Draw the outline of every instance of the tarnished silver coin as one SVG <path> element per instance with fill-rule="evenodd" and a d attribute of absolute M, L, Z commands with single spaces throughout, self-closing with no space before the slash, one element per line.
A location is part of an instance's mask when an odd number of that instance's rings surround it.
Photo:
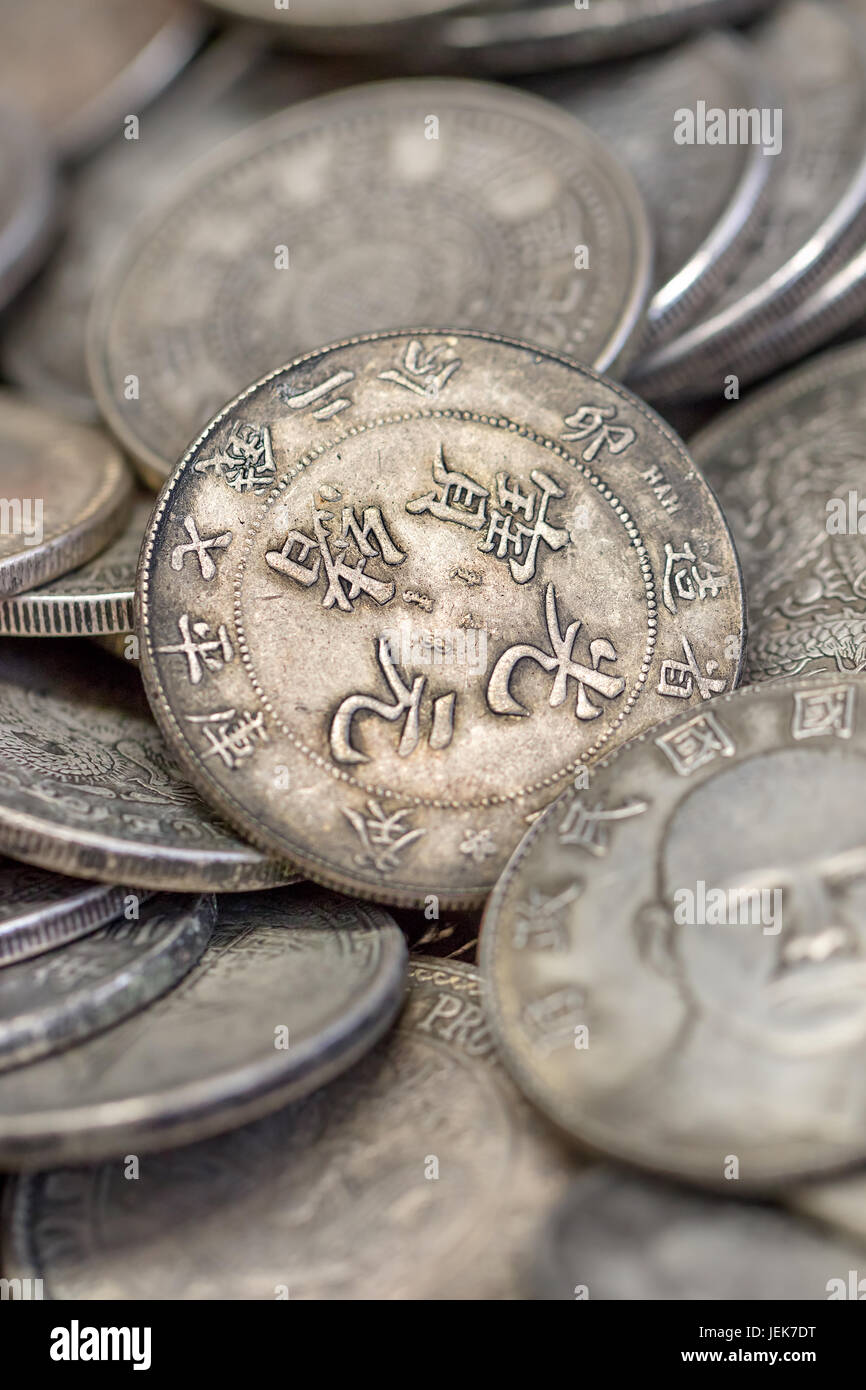
<path fill-rule="evenodd" d="M 246 36 L 230 34 L 210 48 L 191 66 L 181 83 L 160 99 L 143 120 L 137 140 L 127 140 L 122 133 L 70 176 L 62 236 L 48 263 L 9 311 L 4 321 L 0 356 L 5 374 L 32 394 L 85 421 L 99 418 L 87 371 L 85 353 L 86 323 L 95 285 L 122 237 L 145 209 L 158 205 L 190 164 L 251 124 L 346 80 L 341 65 L 294 58 L 265 58 Z"/>
<path fill-rule="evenodd" d="M 391 1024 L 402 1003 L 406 984 L 407 949 L 399 929 L 384 911 L 306 886 L 297 889 L 219 898 L 215 933 L 199 964 L 177 988 L 147 1010 L 57 1055 L 0 1076 L 0 1169 L 26 1169 L 147 1152 L 218 1135 L 267 1114 L 322 1087 L 368 1052 Z"/>
<path fill-rule="evenodd" d="M 249 890 L 293 880 L 292 870 L 252 849 L 211 813 L 181 777 L 147 709 L 136 674 L 88 644 L 60 641 L 49 644 L 7 638 L 0 640 L 0 852 L 59 873 L 146 888 L 193 892 Z"/>
<path fill-rule="evenodd" d="M 72 424 L 45 412 L 7 392 L 0 392 L 0 599 L 34 587 L 78 567 L 104 548 L 122 528 L 130 511 L 133 476 L 113 443 L 98 431 Z"/>
<path fill-rule="evenodd" d="M 153 508 L 153 498 L 145 493 L 134 503 L 127 526 L 112 543 L 86 564 L 38 588 L 0 600 L 0 634 L 27 636 L 86 636 L 130 633 L 134 625 L 134 590 L 136 570 L 144 532 Z"/>
<path fill-rule="evenodd" d="M 768 1204 L 735 1202 L 644 1179 L 614 1169 L 596 1169 L 582 1174 L 550 1217 L 539 1245 L 532 1286 L 535 1297 L 546 1300 L 737 1301 L 827 1300 L 837 1280 L 847 1281 L 849 1269 L 862 1263 L 862 1251 L 853 1243 L 833 1238 L 807 1222 Z M 784 1350 L 794 1344 L 780 1340 L 777 1347 L 766 1337 L 752 1348 L 780 1359 Z M 705 1341 L 707 1347 L 727 1346 Z"/>
<path fill-rule="evenodd" d="M 11 1183 L 3 1234 L 4 1276 L 28 1269 L 44 1280 L 45 1297 L 211 1299 L 485 1299 L 518 1297 L 538 1223 L 572 1178 L 575 1164 L 499 1068 L 480 1004 L 478 974 L 468 965 L 418 960 L 410 965 L 411 991 L 399 1025 L 371 1054 L 333 1084 L 243 1130 L 181 1151 L 148 1157 L 135 1184 L 125 1180 L 121 1163 L 33 1176 Z M 262 1025 L 284 1016 L 280 1008 L 262 1017 Z M 0 1095 L 15 1075 L 0 1078 Z"/>
<path fill-rule="evenodd" d="M 627 56 L 669 44 L 702 27 L 744 21 L 766 10 L 775 0 L 601 0 L 578 7 L 572 0 L 534 0 L 509 8 L 499 5 L 489 13 L 479 4 L 468 13 L 445 17 L 434 27 L 430 25 L 403 60 L 416 66 L 445 68 L 449 66 L 498 73 L 530 72 Z"/>
<path fill-rule="evenodd" d="M 96 296 L 89 326 L 89 364 L 94 391 L 104 415 L 151 482 L 162 483 L 189 442 L 221 405 L 254 377 L 297 355 L 349 334 L 422 322 L 450 323 L 515 334 L 603 368 L 622 361 L 639 325 L 650 282 L 650 242 L 646 215 L 632 178 L 594 135 L 565 113 L 527 94 L 487 84 L 442 80 L 374 83 L 310 101 L 238 137 L 186 180 L 184 191 L 134 232 Z M 130 400 L 129 377 L 140 383 L 136 398 Z"/>
<path fill-rule="evenodd" d="M 499 882 L 485 914 L 480 952 L 491 1022 L 513 1075 L 539 1106 L 582 1142 L 631 1162 L 733 1192 L 771 1187 L 866 1158 L 866 1080 L 862 1067 L 866 1012 L 866 678 L 839 676 L 767 683 L 724 696 L 649 731 L 591 770 L 589 790 L 567 794 L 529 831 Z"/>
<path fill-rule="evenodd" d="M 14 964 L 0 972 L 0 1071 L 11 1069 L 84 1040 L 145 1007 L 179 981 L 198 960 L 210 940 L 216 913 L 215 898 L 159 895 L 140 905 L 126 903 L 139 914 L 134 920 L 121 917 L 84 938 L 59 947 L 35 960 Z"/>
<path fill-rule="evenodd" d="M 8 104 L 29 112 L 40 122 L 54 145 L 67 155 L 80 155 L 120 125 L 129 112 L 135 113 L 176 76 L 204 38 L 206 28 L 201 15 L 187 0 L 41 0 L 0 0 L 0 29 L 7 38 L 0 50 L 0 90 Z"/>
<path fill-rule="evenodd" d="M 719 508 L 676 436 L 640 401 L 594 372 L 539 348 L 472 331 L 419 331 L 368 336 L 321 350 L 269 375 L 224 409 L 189 451 L 160 498 L 144 543 L 139 580 L 143 675 L 153 711 L 190 777 L 243 833 L 332 887 L 396 904 L 471 907 L 483 900 L 524 828 L 597 755 L 664 716 L 736 684 L 744 639 L 742 598 L 736 557 Z"/>
<path fill-rule="evenodd" d="M 7 303 L 37 268 L 45 252 L 52 225 L 55 198 L 54 175 L 47 151 L 31 122 L 19 112 L 2 105 L 0 109 L 0 308 Z"/>
<path fill-rule="evenodd" d="M 532 89 L 565 108 L 592 128 L 632 170 L 650 216 L 655 238 L 654 286 L 641 351 L 646 351 L 695 316 L 736 265 L 771 184 L 772 162 L 758 145 L 735 143 L 716 145 L 677 143 L 676 134 L 682 111 L 699 108 L 774 108 L 775 96 L 747 44 L 722 32 L 699 37 L 668 52 L 593 71 L 578 70 L 536 80 Z"/>
<path fill-rule="evenodd" d="M 754 39 L 758 59 L 765 64 L 781 95 L 777 108 L 759 115 L 761 132 L 750 118 L 750 139 L 760 138 L 762 148 L 775 149 L 780 168 L 753 248 L 743 256 L 736 273 L 704 317 L 640 359 L 630 373 L 630 385 L 650 399 L 674 400 L 705 395 L 721 396 L 729 376 L 736 376 L 741 385 L 777 366 L 774 329 L 817 285 L 861 248 L 866 224 L 866 32 L 840 7 L 809 0 L 791 0 L 769 18 Z M 722 112 L 722 133 L 732 138 L 730 113 Z"/>
<path fill-rule="evenodd" d="M 88 934 L 114 918 L 122 910 L 128 890 L 118 885 L 85 883 L 62 875 L 53 874 L 10 859 L 0 859 L 0 966 L 27 959 Z"/>
<path fill-rule="evenodd" d="M 750 681 L 815 671 L 834 673 L 863 670 L 866 665 L 866 521 L 858 499 L 866 467 L 866 401 L 862 387 L 866 370 L 866 344 L 856 343 L 823 355 L 726 412 L 694 437 L 690 449 L 720 498 L 736 542 L 744 572 L 750 619 L 746 665 Z"/>

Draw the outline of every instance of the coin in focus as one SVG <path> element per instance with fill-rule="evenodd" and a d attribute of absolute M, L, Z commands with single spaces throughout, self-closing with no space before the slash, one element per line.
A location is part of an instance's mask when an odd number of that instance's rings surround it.
<path fill-rule="evenodd" d="M 611 1169 L 597 1169 L 581 1175 L 550 1218 L 539 1245 L 532 1287 L 536 1298 L 547 1300 L 747 1300 L 825 1300 L 833 1282 L 863 1259 L 855 1242 L 832 1237 L 811 1224 L 768 1204 L 739 1203 L 670 1186 Z"/>
<path fill-rule="evenodd" d="M 579 1140 L 628 1162 L 731 1192 L 765 1189 L 866 1158 L 866 1084 L 861 1065 L 866 1025 L 866 814 L 862 793 L 866 761 L 866 679 L 840 675 L 769 683 L 724 695 L 641 736 L 593 769 L 589 791 L 563 796 L 527 834 L 490 899 L 481 934 L 481 961 L 491 1022 L 513 1075 L 540 1107 Z"/>
<path fill-rule="evenodd" d="M 0 1070 L 18 1066 L 86 1039 L 140 1010 L 178 983 L 199 959 L 210 938 L 215 917 L 214 897 L 191 898 L 159 895 L 141 904 L 127 898 L 126 910 L 139 915 L 121 917 L 92 934 L 59 947 L 34 960 L 17 963 L 0 971 Z"/>
<path fill-rule="evenodd" d="M 0 644 L 0 851 L 46 869 L 83 878 L 182 892 L 241 891 L 294 880 L 293 870 L 260 854 L 219 821 L 181 777 L 149 713 L 136 674 L 125 665 L 74 640 L 45 643 L 5 637 Z"/>
<path fill-rule="evenodd" d="M 0 597 L 6 597 L 49 581 L 83 564 L 106 545 L 125 524 L 131 503 L 133 477 L 115 446 L 104 435 L 92 429 L 71 424 L 5 392 L 0 392 Z"/>
<path fill-rule="evenodd" d="M 186 179 L 182 191 L 132 232 L 96 294 L 89 324 L 89 365 L 94 394 L 108 422 L 151 484 L 159 487 L 189 443 L 217 410 L 256 375 L 335 339 L 401 324 L 455 322 L 527 338 L 605 369 L 623 361 L 640 323 L 650 284 L 650 238 L 646 215 L 632 177 L 598 139 L 569 115 L 525 93 L 481 83 L 439 80 L 373 83 L 309 101 L 241 135 Z M 130 399 L 125 383 L 131 374 L 141 383 L 137 399 Z"/>
<path fill-rule="evenodd" d="M 0 1169 L 33 1168 L 143 1152 L 211 1137 L 256 1119 L 322 1087 L 368 1052 L 391 1024 L 402 1003 L 406 984 L 407 950 L 401 932 L 384 911 L 306 886 L 298 889 L 219 898 L 215 933 L 199 964 L 178 987 L 144 1011 L 62 1053 L 0 1076 Z"/>
<path fill-rule="evenodd" d="M 733 533 L 744 572 L 750 618 L 746 663 L 749 681 L 820 671 L 835 675 L 862 669 L 866 658 L 866 528 L 858 502 L 866 461 L 866 408 L 862 387 L 866 363 L 866 345 L 858 342 L 822 355 L 751 396 L 695 436 L 689 448 L 719 497 Z"/>
<path fill-rule="evenodd" d="M 484 1020 L 477 972 L 466 964 L 417 960 L 410 965 L 411 990 L 398 1026 L 370 1055 L 331 1085 L 251 1126 L 203 1144 L 148 1158 L 135 1185 L 125 1181 L 121 1164 L 40 1174 L 14 1182 L 3 1232 L 4 1276 L 33 1268 L 51 1298 L 273 1299 L 281 1291 L 293 1300 L 519 1298 L 527 1251 L 541 1217 L 565 1190 L 575 1163 L 502 1073 Z M 0 1078 L 0 1095 L 15 1074 Z"/>
<path fill-rule="evenodd" d="M 368 336 L 321 350 L 262 379 L 217 416 L 179 466 L 157 505 L 143 548 L 140 578 L 143 677 L 154 714 L 191 779 L 243 834 L 330 886 L 399 905 L 471 907 L 483 900 L 525 826 L 599 754 L 669 713 L 735 685 L 745 633 L 738 565 L 721 512 L 680 442 L 644 404 L 597 374 L 542 349 L 481 333 L 421 331 Z"/>
<path fill-rule="evenodd" d="M 88 883 L 38 869 L 11 859 L 0 858 L 0 966 L 30 958 L 92 932 L 119 914 L 123 908 L 127 890 L 117 885 Z"/>

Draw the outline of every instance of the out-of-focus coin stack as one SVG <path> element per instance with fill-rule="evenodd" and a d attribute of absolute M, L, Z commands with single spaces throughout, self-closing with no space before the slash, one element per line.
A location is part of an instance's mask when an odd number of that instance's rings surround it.
<path fill-rule="evenodd" d="M 0 0 L 0 1142 L 2 1295 L 72 1299 L 822 1299 L 851 1296 L 847 1277 L 866 1257 L 866 341 L 866 0 L 309 0 L 137 0 Z"/>

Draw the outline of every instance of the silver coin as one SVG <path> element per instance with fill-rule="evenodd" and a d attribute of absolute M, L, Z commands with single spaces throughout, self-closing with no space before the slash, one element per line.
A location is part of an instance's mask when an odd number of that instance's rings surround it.
<path fill-rule="evenodd" d="M 180 776 L 150 715 L 135 672 L 78 642 L 34 643 L 9 638 L 0 640 L 0 852 L 59 873 L 146 888 L 193 892 L 248 890 L 294 880 L 292 870 L 252 849 L 216 818 Z"/>
<path fill-rule="evenodd" d="M 477 972 L 465 964 L 417 961 L 410 966 L 411 991 L 398 1027 L 345 1076 L 293 1106 L 221 1139 L 142 1161 L 138 1182 L 125 1181 L 122 1163 L 23 1178 L 12 1184 L 3 1233 L 5 1276 L 29 1269 L 44 1279 L 46 1297 L 212 1299 L 477 1299 L 518 1297 L 538 1222 L 565 1189 L 576 1166 L 503 1075 L 484 1021 Z"/>
<path fill-rule="evenodd" d="M 319 1088 L 357 1062 L 385 1032 L 400 1008 L 406 985 L 407 950 L 402 934 L 387 913 L 305 885 L 300 889 L 220 898 L 212 943 L 182 985 L 139 1014 L 55 1056 L 0 1075 L 0 1169 L 24 1169 L 150 1152 L 220 1134 L 262 1117 Z"/>
<path fill-rule="evenodd" d="M 179 87 L 171 89 L 144 117 L 136 141 L 119 135 L 70 176 L 62 237 L 48 264 L 7 313 L 0 350 L 5 374 L 32 394 L 56 404 L 66 414 L 85 421 L 98 419 L 99 413 L 90 388 L 85 355 L 86 322 L 96 282 L 121 239 L 143 211 L 160 203 L 187 166 L 242 129 L 285 107 L 337 85 L 345 75 L 340 66 L 288 58 L 264 58 L 248 37 L 230 34 L 193 63 Z"/>
<path fill-rule="evenodd" d="M 145 494 L 136 501 L 125 529 L 108 547 L 83 566 L 28 592 L 0 599 L 0 634 L 27 636 L 86 636 L 130 633 L 134 626 L 134 593 L 136 569 L 143 536 L 153 508 L 153 498 Z"/>
<path fill-rule="evenodd" d="M 0 88 L 9 104 L 34 115 L 63 155 L 80 156 L 155 96 L 184 66 L 206 35 L 202 14 L 184 0 L 55 0 L 0 0 L 0 31 L 9 38 L 0 49 Z"/>
<path fill-rule="evenodd" d="M 0 597 L 5 597 L 56 578 L 90 559 L 111 541 L 127 520 L 132 498 L 132 475 L 120 453 L 103 434 L 49 414 L 6 392 L 0 392 Z"/>
<path fill-rule="evenodd" d="M 20 113 L 0 106 L 0 307 L 4 307 L 37 268 L 45 253 L 52 228 L 55 197 L 54 174 L 47 151 L 31 122 Z"/>
<path fill-rule="evenodd" d="M 519 335 L 603 368 L 622 361 L 640 321 L 649 286 L 650 242 L 646 216 L 631 175 L 575 119 L 530 95 L 486 84 L 439 80 L 373 83 L 311 101 L 241 136 L 188 179 L 185 191 L 134 233 L 95 297 L 89 328 L 89 363 L 94 392 L 111 427 L 138 461 L 145 478 L 160 485 L 187 444 L 223 403 L 259 374 L 303 351 L 348 335 L 410 322 L 451 322 Z M 130 374 L 141 383 L 138 400 L 127 399 Z"/>
<path fill-rule="evenodd" d="M 721 1300 L 826 1300 L 836 1279 L 847 1278 L 849 1269 L 862 1263 L 862 1251 L 771 1205 L 739 1203 L 643 1179 L 611 1169 L 597 1169 L 580 1176 L 548 1222 L 541 1241 L 533 1281 L 534 1297 L 547 1300 L 619 1300 L 662 1301 Z M 780 1356 L 796 1344 L 780 1340 L 776 1346 L 765 1335 L 751 1350 Z M 728 1342 L 703 1339 L 699 1344 L 702 1350 L 728 1349 Z"/>
<path fill-rule="evenodd" d="M 760 139 L 780 143 L 779 170 L 755 245 L 703 319 L 640 359 L 631 371 L 631 385 L 649 399 L 676 400 L 723 393 L 726 378 L 734 374 L 742 385 L 776 366 L 774 327 L 822 281 L 859 251 L 866 225 L 866 31 L 855 25 L 844 10 L 812 0 L 792 0 L 767 20 L 755 40 L 758 59 L 765 63 L 782 96 L 777 110 Z M 770 345 L 769 357 L 760 345 Z"/>
<path fill-rule="evenodd" d="M 714 700 L 633 740 L 593 769 L 589 789 L 562 797 L 527 834 L 490 899 L 480 939 L 489 1015 L 510 1069 L 527 1093 L 575 1137 L 603 1151 L 649 1168 L 732 1191 L 765 1189 L 853 1163 L 866 1157 L 866 1084 L 861 1063 L 866 1029 L 866 810 L 861 790 L 866 766 L 866 678 L 839 676 L 764 683 Z"/>
<path fill-rule="evenodd" d="M 140 1010 L 177 983 L 195 965 L 209 942 L 216 914 L 214 897 L 191 898 L 159 895 L 144 903 L 127 902 L 127 909 L 140 914 L 134 919 L 120 918 L 88 936 L 51 951 L 36 960 L 14 964 L 0 971 L 0 1071 L 16 1067 L 84 1040 Z"/>
<path fill-rule="evenodd" d="M 601 752 L 675 709 L 737 683 L 745 631 L 738 564 L 718 505 L 677 438 L 638 399 L 569 359 L 484 332 L 423 330 L 370 335 L 318 351 L 271 374 L 224 408 L 186 455 L 157 504 L 142 552 L 139 582 L 142 673 L 153 711 L 189 777 L 243 834 L 333 888 L 405 906 L 479 907 L 527 824 Z"/>
<path fill-rule="evenodd" d="M 756 145 L 734 143 L 716 146 L 675 144 L 676 112 L 696 108 L 700 100 L 709 108 L 773 108 L 776 98 L 746 43 L 723 33 L 714 33 L 693 40 L 659 56 L 645 57 L 590 73 L 580 70 L 536 80 L 531 89 L 564 107 L 598 134 L 632 171 L 647 208 L 655 236 L 654 293 L 649 305 L 641 352 L 664 339 L 694 316 L 731 273 L 768 191 L 773 164 Z"/>
<path fill-rule="evenodd" d="M 468 68 L 497 73 L 529 72 L 632 55 L 671 43 L 701 27 L 744 21 L 766 10 L 776 0 L 605 0 L 579 8 L 570 0 L 532 0 L 509 11 L 500 7 L 488 14 L 478 5 L 469 13 L 444 18 L 435 28 L 431 25 L 405 60 L 416 65 Z"/>
<path fill-rule="evenodd" d="M 52 874 L 14 860 L 0 859 L 0 966 L 27 959 L 88 934 L 114 918 L 122 910 L 128 890 L 118 885 L 84 883 L 61 875 Z"/>
<path fill-rule="evenodd" d="M 747 679 L 755 681 L 804 672 L 842 672 L 862 670 L 866 662 L 866 539 L 859 529 L 855 495 L 852 528 L 850 495 L 861 488 L 866 464 L 866 403 L 863 392 L 866 344 L 856 343 L 823 355 L 730 409 L 694 437 L 689 449 L 717 492 L 733 532 L 744 573 L 750 619 L 746 658 Z"/>

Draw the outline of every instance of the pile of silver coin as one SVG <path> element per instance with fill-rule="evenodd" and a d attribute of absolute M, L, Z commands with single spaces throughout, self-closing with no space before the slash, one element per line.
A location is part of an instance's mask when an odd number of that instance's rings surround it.
<path fill-rule="evenodd" d="M 866 874 L 866 0 L 290 0 L 135 0 L 0 0 L 0 1290 L 6 1299 L 833 1299 L 866 1294 Z"/>

